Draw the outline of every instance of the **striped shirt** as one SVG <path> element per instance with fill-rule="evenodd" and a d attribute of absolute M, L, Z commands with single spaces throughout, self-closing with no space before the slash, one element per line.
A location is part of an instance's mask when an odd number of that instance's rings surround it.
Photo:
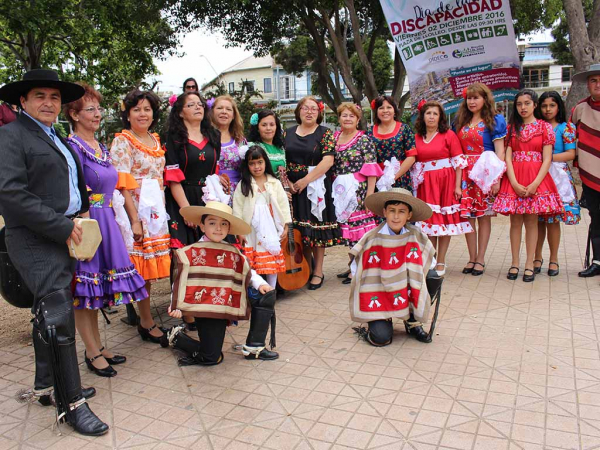
<path fill-rule="evenodd" d="M 577 105 L 574 109 L 572 114 L 571 121 L 577 126 L 577 158 L 580 177 L 583 183 L 590 188 L 600 192 L 600 101 L 595 101 L 588 97 Z"/>

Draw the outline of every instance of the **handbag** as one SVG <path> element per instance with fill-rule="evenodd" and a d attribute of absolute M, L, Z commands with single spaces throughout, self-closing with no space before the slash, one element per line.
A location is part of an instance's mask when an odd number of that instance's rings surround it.
<path fill-rule="evenodd" d="M 82 227 L 83 232 L 81 242 L 76 245 L 72 239 L 69 246 L 69 252 L 71 257 L 80 261 L 85 261 L 90 260 L 94 257 L 99 246 L 102 241 L 102 238 L 97 220 L 92 219 L 82 218 L 78 218 L 73 221 Z"/>

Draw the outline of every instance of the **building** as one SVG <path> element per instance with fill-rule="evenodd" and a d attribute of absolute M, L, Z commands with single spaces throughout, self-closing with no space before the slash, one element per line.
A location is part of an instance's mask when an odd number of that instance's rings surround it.
<path fill-rule="evenodd" d="M 529 44 L 525 51 L 523 62 L 523 77 L 524 87 L 533 89 L 537 92 L 541 93 L 550 90 L 554 90 L 560 93 L 563 97 L 567 95 L 570 87 L 574 69 L 572 66 L 559 65 L 553 57 L 549 48 L 550 42 L 541 42 Z"/>

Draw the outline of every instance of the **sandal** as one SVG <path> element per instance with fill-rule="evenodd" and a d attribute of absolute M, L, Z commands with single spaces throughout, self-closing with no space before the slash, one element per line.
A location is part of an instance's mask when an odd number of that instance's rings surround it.
<path fill-rule="evenodd" d="M 547 274 L 551 277 L 557 276 L 559 273 L 559 264 L 556 262 L 549 262 L 549 266 Z M 556 269 L 552 269 L 551 270 L 550 265 L 554 265 L 558 268 Z"/>
<path fill-rule="evenodd" d="M 473 267 L 467 267 L 465 266 L 462 271 L 463 274 L 470 274 L 473 272 L 473 268 L 476 263 L 472 261 L 469 261 L 466 265 L 473 264 Z"/>
<path fill-rule="evenodd" d="M 507 275 L 507 279 L 510 280 L 515 280 L 518 278 L 519 270 L 520 270 L 519 268 L 515 266 L 511 266 L 508 271 Z M 516 269 L 516 272 L 510 272 L 514 269 Z"/>
<path fill-rule="evenodd" d="M 484 273 L 485 269 L 485 264 L 479 263 L 480 262 L 475 262 L 474 265 L 471 275 L 476 276 L 480 276 Z M 475 265 L 479 265 L 484 269 L 482 270 L 477 270 L 475 269 Z"/>
<path fill-rule="evenodd" d="M 539 260 L 539 259 L 533 261 L 534 265 L 534 270 L 533 268 L 534 274 L 538 274 L 542 271 L 541 270 L 543 263 L 543 259 Z M 538 262 L 540 263 L 540 266 L 535 266 L 535 263 Z"/>

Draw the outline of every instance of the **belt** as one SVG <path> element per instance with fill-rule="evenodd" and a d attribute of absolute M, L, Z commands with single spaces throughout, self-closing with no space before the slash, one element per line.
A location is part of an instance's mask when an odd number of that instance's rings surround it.
<path fill-rule="evenodd" d="M 65 216 L 66 218 L 70 220 L 72 220 L 78 217 L 79 217 L 79 213 L 74 213 L 76 214 L 66 215 Z"/>

